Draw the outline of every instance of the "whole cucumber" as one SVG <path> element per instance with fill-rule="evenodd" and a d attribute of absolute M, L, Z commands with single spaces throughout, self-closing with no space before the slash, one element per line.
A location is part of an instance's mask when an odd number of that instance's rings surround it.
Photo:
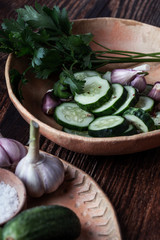
<path fill-rule="evenodd" d="M 2 240 L 10 240 L 8 239 L 15 240 L 73 240 L 77 238 L 80 234 L 81 230 L 81 225 L 79 219 L 75 213 L 69 208 L 57 205 L 53 205 L 49 206 L 40 206 L 29 209 L 22 212 L 11 220 L 4 226 L 2 236 Z"/>

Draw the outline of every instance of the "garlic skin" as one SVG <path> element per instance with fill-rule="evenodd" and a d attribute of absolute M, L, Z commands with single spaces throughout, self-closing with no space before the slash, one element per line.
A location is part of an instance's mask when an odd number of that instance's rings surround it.
<path fill-rule="evenodd" d="M 41 197 L 43 194 L 48 193 L 54 192 L 61 185 L 64 180 L 64 167 L 62 162 L 56 157 L 43 152 L 39 152 L 39 129 L 38 124 L 32 121 L 30 127 L 30 138 L 29 149 L 27 154 L 18 164 L 15 171 L 15 174 L 22 180 L 26 187 L 28 194 L 32 197 Z"/>
<path fill-rule="evenodd" d="M 0 167 L 8 167 L 15 163 L 16 163 L 22 159 L 27 153 L 27 151 L 26 147 L 19 142 L 15 140 L 2 137 L 0 137 Z"/>
<path fill-rule="evenodd" d="M 24 158 L 21 160 L 17 166 L 15 173 L 25 184 L 27 189 L 28 194 L 33 197 L 40 197 L 45 193 L 50 193 L 55 191 L 61 184 L 64 180 L 64 168 L 62 163 L 58 158 L 42 153 L 39 154 L 40 160 L 36 163 L 30 163 Z"/>

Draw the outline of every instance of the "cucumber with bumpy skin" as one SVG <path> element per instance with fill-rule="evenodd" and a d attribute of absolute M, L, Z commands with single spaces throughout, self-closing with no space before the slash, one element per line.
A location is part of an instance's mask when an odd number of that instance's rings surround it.
<path fill-rule="evenodd" d="M 109 100 L 112 94 L 112 89 L 108 81 L 98 76 L 94 76 L 90 77 L 87 77 L 85 78 L 84 91 L 82 94 L 75 94 L 74 99 L 79 106 L 83 109 L 89 111 L 95 109 L 99 107 L 108 100 Z"/>
<path fill-rule="evenodd" d="M 88 126 L 94 119 L 94 115 L 80 108 L 76 103 L 71 102 L 67 102 L 61 104 L 55 108 L 54 117 L 54 118 L 58 124 L 62 125 L 62 126 L 73 130 L 84 131 L 82 130 L 87 130 Z"/>
<path fill-rule="evenodd" d="M 81 225 L 79 219 L 75 213 L 71 209 L 61 206 L 55 205 L 50 206 L 40 206 L 29 209 L 22 212 L 11 220 L 4 226 L 2 236 L 4 240 L 10 240 L 8 239 L 17 240 L 69 240 L 73 240 L 77 238 L 80 234 L 81 230 Z"/>
<path fill-rule="evenodd" d="M 132 108 L 132 107 L 130 108 L 126 111 L 124 112 L 123 117 L 127 119 L 130 122 L 137 128 L 139 132 L 147 132 L 155 129 L 154 122 L 151 117 L 149 113 L 145 112 L 143 109 L 137 108 Z"/>
<path fill-rule="evenodd" d="M 118 136 L 122 135 L 123 132 L 127 130 L 128 126 L 128 123 L 123 117 L 119 116 L 114 116 L 110 115 L 112 116 L 106 116 L 100 117 L 96 119 L 89 125 L 88 130 L 89 135 L 95 137 L 111 137 Z"/>

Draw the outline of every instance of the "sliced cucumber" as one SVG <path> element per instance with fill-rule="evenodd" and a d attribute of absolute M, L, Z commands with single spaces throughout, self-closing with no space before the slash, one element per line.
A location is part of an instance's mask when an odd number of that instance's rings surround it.
<path fill-rule="evenodd" d="M 153 108 L 154 104 L 154 100 L 149 97 L 145 96 L 140 96 L 138 101 L 136 105 L 135 106 L 136 108 L 140 108 L 147 112 L 150 112 Z"/>
<path fill-rule="evenodd" d="M 145 90 L 141 93 L 140 94 L 144 96 L 147 96 L 149 92 L 150 92 L 153 87 L 153 85 L 149 84 L 147 84 Z"/>
<path fill-rule="evenodd" d="M 137 90 L 134 87 L 130 86 L 124 86 L 127 91 L 127 97 L 125 103 L 124 101 L 124 105 L 123 103 L 118 110 L 113 113 L 115 115 L 121 115 L 130 107 L 132 107 L 137 103 L 139 98 Z"/>
<path fill-rule="evenodd" d="M 154 122 L 156 129 L 160 129 L 160 111 L 158 111 L 154 113 L 154 116 L 152 116 L 152 119 Z"/>
<path fill-rule="evenodd" d="M 153 130 L 154 130 L 154 122 L 151 117 L 149 113 L 145 112 L 143 109 L 137 108 L 132 108 L 132 107 L 130 108 L 126 111 L 125 111 L 123 115 L 124 117 L 125 118 L 137 128 L 139 132 L 147 132 Z"/>
<path fill-rule="evenodd" d="M 108 81 L 101 78 L 102 77 L 96 76 L 92 76 L 94 77 L 86 77 L 85 80 L 86 81 L 84 85 L 84 93 L 80 94 L 77 94 L 76 92 L 74 99 L 81 108 L 85 110 L 92 110 L 99 107 L 111 97 L 112 93 L 112 89 Z"/>
<path fill-rule="evenodd" d="M 85 111 L 79 107 L 76 103 L 66 102 L 67 103 L 62 103 L 62 104 L 56 107 L 54 114 L 54 118 L 58 124 L 62 125 L 64 127 L 71 129 L 80 131 L 85 130 L 87 130 L 88 126 L 94 119 L 94 118 L 93 114 L 89 113 L 90 112 Z"/>
<path fill-rule="evenodd" d="M 105 103 L 100 107 L 92 111 L 92 113 L 98 116 L 110 115 L 114 113 L 125 101 L 127 96 L 127 92 L 125 88 L 122 85 L 118 84 L 112 84 L 113 93 L 112 94 L 111 98 Z"/>
<path fill-rule="evenodd" d="M 133 124 L 129 124 L 129 126 L 127 130 L 121 135 L 125 136 L 128 136 L 133 135 L 138 133 L 136 128 Z"/>
<path fill-rule="evenodd" d="M 84 71 L 74 73 L 74 77 L 78 80 L 82 80 L 81 81 L 85 79 L 86 77 L 99 76 L 100 77 L 101 76 L 100 73 L 99 73 L 95 71 L 86 70 Z"/>
<path fill-rule="evenodd" d="M 89 137 L 88 131 L 79 131 L 66 128 L 63 128 L 63 131 L 70 134 L 82 136 Z"/>
<path fill-rule="evenodd" d="M 88 130 L 89 135 L 95 137 L 112 137 L 121 135 L 128 127 L 128 123 L 123 117 L 119 116 L 104 116 L 96 119 L 89 125 Z"/>
<path fill-rule="evenodd" d="M 111 73 L 112 72 L 108 71 L 104 74 L 103 74 L 102 78 L 108 80 L 111 84 Z"/>

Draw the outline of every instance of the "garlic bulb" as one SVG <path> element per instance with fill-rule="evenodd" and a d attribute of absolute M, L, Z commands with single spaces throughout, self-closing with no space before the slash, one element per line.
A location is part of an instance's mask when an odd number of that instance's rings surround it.
<path fill-rule="evenodd" d="M 39 197 L 43 195 L 45 193 L 49 193 L 54 191 L 60 186 L 64 179 L 64 168 L 63 164 L 58 158 L 39 151 L 39 127 L 37 123 L 33 121 L 31 121 L 30 126 L 30 136 L 29 147 L 27 155 L 19 162 L 16 168 L 15 174 L 23 181 L 25 185 L 29 195 L 33 197 Z"/>
<path fill-rule="evenodd" d="M 27 154 L 27 150 L 26 147 L 19 142 L 18 141 L 0 136 L 0 167 L 8 167 L 12 165 L 13 163 L 17 163 L 19 161 Z"/>

